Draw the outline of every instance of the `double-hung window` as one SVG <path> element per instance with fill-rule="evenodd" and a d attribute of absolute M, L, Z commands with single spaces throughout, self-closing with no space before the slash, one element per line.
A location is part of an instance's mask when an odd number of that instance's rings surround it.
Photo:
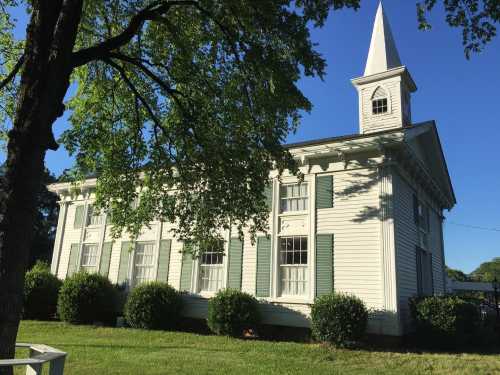
<path fill-rule="evenodd" d="M 93 206 L 94 205 L 89 205 L 87 209 L 87 226 L 100 225 L 102 224 L 103 220 L 103 215 L 96 212 Z"/>
<path fill-rule="evenodd" d="M 154 243 L 150 242 L 140 242 L 136 244 L 133 262 L 133 286 L 138 285 L 142 283 L 154 280 Z"/>
<path fill-rule="evenodd" d="M 91 273 L 96 272 L 97 268 L 98 248 L 98 244 L 85 244 L 82 246 L 82 250 L 80 266 L 81 269 L 87 271 L 85 272 Z"/>
<path fill-rule="evenodd" d="M 280 263 L 280 273 L 281 295 L 284 296 L 302 296 L 307 294 L 308 282 L 308 238 L 305 236 L 292 236 L 288 237 L 281 237 L 279 241 Z"/>
<path fill-rule="evenodd" d="M 422 249 L 429 250 L 429 236 L 430 226 L 429 209 L 426 204 L 420 201 L 417 202 L 417 220 L 419 241 L 419 245 Z"/>
<path fill-rule="evenodd" d="M 285 184 L 280 187 L 280 207 L 282 213 L 287 212 L 302 211 L 306 211 L 308 208 L 308 184 L 305 182 L 298 184 Z"/>
<path fill-rule="evenodd" d="M 224 272 L 223 259 L 224 254 L 223 254 L 222 246 L 203 251 L 199 259 L 199 265 L 198 288 L 200 292 L 216 292 L 223 287 Z"/>

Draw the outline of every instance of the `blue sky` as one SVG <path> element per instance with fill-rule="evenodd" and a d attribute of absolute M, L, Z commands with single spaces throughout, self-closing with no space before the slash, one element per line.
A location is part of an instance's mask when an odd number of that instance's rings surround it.
<path fill-rule="evenodd" d="M 498 165 L 500 154 L 497 144 L 500 137 L 500 96 L 498 92 L 500 85 L 500 36 L 481 53 L 466 61 L 463 53 L 460 31 L 449 27 L 445 22 L 442 5 L 438 4 L 429 18 L 433 26 L 432 31 L 422 32 L 417 29 L 415 0 L 384 0 L 384 5 L 402 61 L 409 69 L 418 87 L 418 91 L 413 95 L 412 114 L 414 122 L 436 120 L 458 202 L 457 206 L 450 212 L 446 212 L 445 235 L 446 263 L 451 267 L 470 272 L 482 262 L 500 255 L 500 231 L 489 231 L 463 227 L 453 223 L 500 229 L 500 169 Z M 290 142 L 341 135 L 358 133 L 358 99 L 349 79 L 363 75 L 378 0 L 362 0 L 362 8 L 356 12 L 349 10 L 333 12 L 323 29 L 312 31 L 313 40 L 319 44 L 318 49 L 326 59 L 328 64 L 327 76 L 323 81 L 316 79 L 305 79 L 300 82 L 301 88 L 314 105 L 311 114 L 306 114 L 298 131 L 289 137 Z M 70 167 L 73 162 L 62 147 L 57 152 L 47 152 L 46 164 L 51 171 L 57 175 L 64 169 Z M 55 123 L 55 132 L 58 136 L 68 125 L 66 115 Z"/>

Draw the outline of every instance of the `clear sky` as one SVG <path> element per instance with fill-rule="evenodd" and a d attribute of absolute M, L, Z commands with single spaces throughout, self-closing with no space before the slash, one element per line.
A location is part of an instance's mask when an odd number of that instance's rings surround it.
<path fill-rule="evenodd" d="M 500 255 L 500 148 L 498 144 L 500 137 L 500 37 L 486 47 L 485 51 L 469 60 L 464 58 L 460 31 L 449 27 L 444 20 L 444 12 L 440 3 L 429 17 L 433 27 L 432 31 L 422 32 L 417 29 L 415 0 L 384 0 L 384 7 L 390 23 L 402 62 L 408 67 L 418 87 L 418 91 L 413 95 L 412 114 L 414 122 L 436 120 L 458 203 L 451 212 L 445 212 L 445 237 L 446 263 L 451 267 L 470 272 L 483 262 Z M 318 48 L 328 62 L 327 76 L 324 81 L 317 79 L 303 79 L 299 85 L 314 105 L 311 114 L 306 114 L 297 133 L 288 137 L 291 142 L 358 133 L 358 99 L 349 79 L 363 75 L 378 0 L 361 0 L 362 6 L 359 11 L 343 10 L 332 13 L 323 29 L 313 31 L 313 40 L 319 44 Z M 46 159 L 47 167 L 58 176 L 64 168 L 71 167 L 72 161 L 62 147 L 56 152 L 48 151 Z M 68 125 L 66 115 L 55 123 L 55 132 L 58 136 Z M 489 231 L 464 227 L 457 224 L 499 229 Z M 21 20 L 26 16 L 18 15 Z"/>

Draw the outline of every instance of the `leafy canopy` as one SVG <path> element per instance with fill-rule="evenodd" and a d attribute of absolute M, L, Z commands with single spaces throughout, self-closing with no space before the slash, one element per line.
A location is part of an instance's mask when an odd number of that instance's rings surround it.
<path fill-rule="evenodd" d="M 76 159 L 75 175 L 81 178 L 97 173 L 96 206 L 112 215 L 114 236 L 119 236 L 124 229 L 137 236 L 144 223 L 159 219 L 178 223 L 176 236 L 200 243 L 220 238 L 220 230 L 236 225 L 241 235 L 244 224 L 248 224 L 252 235 L 267 228 L 267 210 L 264 197 L 270 170 L 298 172 L 297 165 L 282 144 L 288 134 L 298 128 L 301 112 L 311 110 L 311 104 L 295 85 L 301 76 L 323 76 L 326 64 L 311 41 L 309 28 L 322 26 L 331 10 L 347 7 L 358 9 L 361 0 L 85 0 L 72 60 L 73 72 L 71 78 L 78 91 L 65 106 L 71 110 L 71 127 L 60 140 Z M 14 40 L 12 32 L 15 23 L 8 13 L 11 6 L 23 6 L 30 12 L 32 1 L 0 0 L 0 105 L 2 109 L 0 136 L 6 139 L 6 132 L 16 101 L 17 71 L 22 70 L 22 41 Z M 494 36 L 498 15 L 498 0 L 462 1 L 444 0 L 450 25 L 463 28 L 466 51 L 477 51 Z M 418 14 L 421 28 L 429 28 L 425 14 L 434 7 L 436 0 L 418 2 Z"/>
<path fill-rule="evenodd" d="M 63 134 L 62 140 L 70 152 L 75 154 L 79 171 L 99 175 L 96 192 L 98 206 L 111 212 L 116 236 L 124 228 L 137 235 L 142 225 L 156 218 L 178 221 L 177 234 L 180 238 L 203 242 L 219 237 L 219 230 L 235 224 L 240 230 L 249 222 L 252 234 L 267 227 L 267 210 L 264 201 L 264 189 L 271 169 L 298 171 L 296 165 L 282 145 L 288 133 L 294 131 L 299 123 L 301 111 L 310 111 L 311 105 L 296 86 L 301 74 L 323 77 L 325 62 L 311 44 L 308 24 L 322 25 L 331 6 L 357 6 L 356 1 L 269 1 L 228 0 L 218 1 L 180 2 L 165 13 L 145 22 L 128 44 L 111 52 L 107 56 L 77 68 L 73 77 L 79 91 L 70 102 L 72 128 Z M 86 1 L 76 47 L 82 50 L 112 37 L 126 28 L 140 9 L 158 9 L 165 1 Z"/>
<path fill-rule="evenodd" d="M 500 282 L 500 257 L 497 257 L 487 262 L 483 262 L 480 266 L 473 271 L 470 276 L 474 280 L 485 282 L 491 282 L 495 280 L 495 279 Z"/>

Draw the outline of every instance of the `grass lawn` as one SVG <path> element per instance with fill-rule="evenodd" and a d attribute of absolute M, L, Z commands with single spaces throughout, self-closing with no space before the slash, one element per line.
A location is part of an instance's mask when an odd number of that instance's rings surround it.
<path fill-rule="evenodd" d="M 312 344 L 239 340 L 223 337 L 205 336 L 188 333 L 147 331 L 119 328 L 103 328 L 87 326 L 73 326 L 62 323 L 22 321 L 18 342 L 44 343 L 68 352 L 65 374 L 73 375 L 86 374 L 138 374 L 142 375 L 159 374 L 244 374 L 248 373 L 263 374 L 395 374 L 399 375 L 406 374 L 500 374 L 500 355 L 407 353 L 359 350 L 336 350 L 322 345 Z M 15 374 L 25 373 L 20 367 Z M 27 353 L 20 352 L 17 356 L 23 356 Z"/>

